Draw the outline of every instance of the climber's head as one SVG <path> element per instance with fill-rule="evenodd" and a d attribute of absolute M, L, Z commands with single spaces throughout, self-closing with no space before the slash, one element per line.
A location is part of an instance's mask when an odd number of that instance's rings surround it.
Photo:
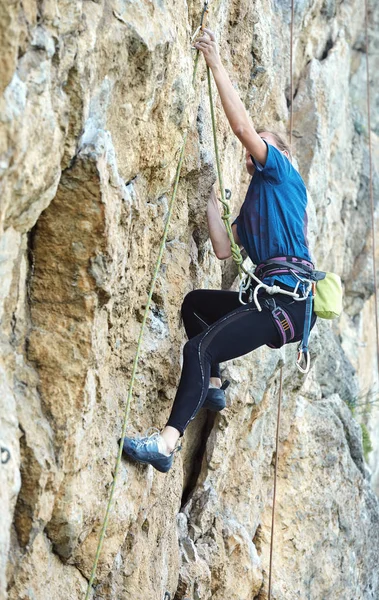
<path fill-rule="evenodd" d="M 292 157 L 290 148 L 288 144 L 283 136 L 275 132 L 265 128 L 260 128 L 255 129 L 262 139 L 265 139 L 267 143 L 274 146 L 287 157 L 290 162 L 292 162 Z M 246 168 L 250 175 L 254 175 L 255 169 L 254 165 L 252 162 L 250 154 L 248 150 L 246 150 Z"/>

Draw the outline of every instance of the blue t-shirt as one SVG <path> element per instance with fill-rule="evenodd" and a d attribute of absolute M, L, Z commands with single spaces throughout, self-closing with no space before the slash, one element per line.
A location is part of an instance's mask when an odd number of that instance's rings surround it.
<path fill-rule="evenodd" d="M 239 238 L 249 257 L 255 265 L 274 257 L 290 255 L 312 262 L 309 250 L 307 236 L 307 215 L 306 211 L 307 201 L 306 187 L 300 175 L 287 158 L 274 146 L 263 140 L 267 146 L 267 158 L 264 167 L 252 157 L 256 169 L 251 181 L 239 215 L 235 221 Z M 276 275 L 271 277 L 264 278 L 264 282 L 271 285 L 275 278 L 290 286 L 295 286 L 298 280 L 292 275 Z"/>

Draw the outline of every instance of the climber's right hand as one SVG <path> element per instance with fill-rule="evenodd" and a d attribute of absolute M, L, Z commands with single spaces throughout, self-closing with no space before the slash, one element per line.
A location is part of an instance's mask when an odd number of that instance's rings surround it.
<path fill-rule="evenodd" d="M 220 65 L 221 61 L 219 56 L 217 42 L 214 34 L 209 28 L 204 28 L 203 32 L 207 35 L 202 36 L 195 42 L 194 47 L 202 52 L 207 64 L 211 69 Z"/>

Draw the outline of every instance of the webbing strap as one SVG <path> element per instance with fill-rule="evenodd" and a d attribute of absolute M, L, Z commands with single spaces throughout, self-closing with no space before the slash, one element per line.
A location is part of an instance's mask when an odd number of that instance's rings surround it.
<path fill-rule="evenodd" d="M 295 271 L 305 276 L 311 276 L 313 271 L 313 264 L 305 260 L 295 258 L 291 261 L 291 257 L 279 257 L 265 261 L 257 266 L 255 270 L 255 273 L 258 278 L 269 275 L 273 271 L 284 271 L 286 272 Z"/>
<path fill-rule="evenodd" d="M 280 262 L 280 263 L 284 262 L 291 263 L 291 265 L 296 264 L 303 267 L 307 269 L 313 270 L 314 266 L 313 263 L 303 258 L 300 258 L 296 256 L 290 255 L 283 256 L 278 256 L 267 259 L 258 265 L 257 266 L 257 270 L 264 266 Z"/>
<path fill-rule="evenodd" d="M 281 338 L 281 345 L 288 343 L 292 340 L 295 334 L 293 324 L 291 319 L 288 314 L 281 306 L 277 306 L 271 313 Z M 271 344 L 266 344 L 270 347 L 275 348 L 278 347 Z"/>
<path fill-rule="evenodd" d="M 313 293 L 312 289 L 311 289 L 306 300 L 305 320 L 302 340 L 299 345 L 298 358 L 296 363 L 299 370 L 304 374 L 308 373 L 310 366 L 310 356 L 308 347 L 309 341 L 310 329 L 312 313 L 313 299 Z"/>
<path fill-rule="evenodd" d="M 308 349 L 310 331 L 311 317 L 312 313 L 313 297 L 312 290 L 310 290 L 308 297 L 306 301 L 306 308 L 305 321 L 303 338 L 301 347 L 303 351 Z"/>

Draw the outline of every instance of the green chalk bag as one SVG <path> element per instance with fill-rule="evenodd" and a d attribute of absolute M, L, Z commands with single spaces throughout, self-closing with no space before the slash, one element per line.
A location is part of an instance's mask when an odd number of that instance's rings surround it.
<path fill-rule="evenodd" d="M 336 273 L 326 272 L 324 278 L 317 280 L 316 289 L 316 294 L 314 297 L 314 311 L 317 316 L 324 319 L 333 319 L 340 316 L 342 309 L 342 290 L 341 279 Z"/>

